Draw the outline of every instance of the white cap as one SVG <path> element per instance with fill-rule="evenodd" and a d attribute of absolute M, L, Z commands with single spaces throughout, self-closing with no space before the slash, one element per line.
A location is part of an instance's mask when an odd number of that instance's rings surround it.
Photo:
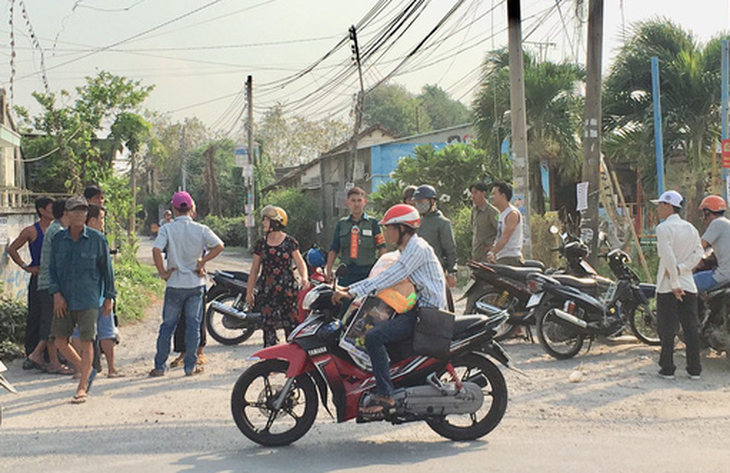
<path fill-rule="evenodd" d="M 675 207 L 680 208 L 683 206 L 684 200 L 682 196 L 677 191 L 672 190 L 664 192 L 657 200 L 656 198 L 650 201 L 655 204 L 662 203 L 666 203 Z"/>

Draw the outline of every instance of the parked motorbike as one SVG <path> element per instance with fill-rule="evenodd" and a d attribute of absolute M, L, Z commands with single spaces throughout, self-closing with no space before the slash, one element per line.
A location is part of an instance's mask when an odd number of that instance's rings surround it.
<path fill-rule="evenodd" d="M 699 332 L 700 340 L 703 345 L 721 353 L 725 352 L 727 357 L 730 358 L 730 283 L 720 286 L 700 295 L 698 311 L 699 317 Z M 717 267 L 717 261 L 712 250 L 695 271 L 712 270 Z M 680 328 L 679 336 L 683 339 L 683 335 Z"/>
<path fill-rule="evenodd" d="M 7 368 L 1 360 L 0 363 L 0 385 L 8 391 L 12 393 L 17 394 L 16 388 L 6 379 L 2 373 L 6 372 Z M 0 407 L 0 425 L 2 425 L 2 407 Z"/>
<path fill-rule="evenodd" d="M 479 263 L 472 261 L 466 264 L 472 269 L 472 284 L 466 289 L 467 305 L 465 313 L 480 313 L 482 303 L 509 310 L 510 317 L 499 329 L 495 339 L 499 341 L 513 336 L 520 326 L 526 327 L 528 336 L 532 340 L 531 326 L 535 325 L 534 313 L 525 306 L 532 295 L 527 285 L 526 277 L 533 272 L 541 272 L 552 275 L 565 284 L 585 287 L 587 284 L 563 276 L 571 276 L 594 279 L 597 283 L 594 290 L 605 292 L 611 284 L 611 280 L 598 275 L 594 268 L 585 260 L 589 251 L 588 246 L 579 238 L 566 231 L 560 234 L 560 246 L 551 250 L 561 254 L 566 262 L 566 267 L 557 269 L 546 269 L 542 263 L 528 261 L 525 267 L 516 267 L 503 265 Z M 554 235 L 560 231 L 553 225 L 550 230 Z"/>
<path fill-rule="evenodd" d="M 252 313 L 246 301 L 248 273 L 242 272 L 215 271 L 211 276 L 214 282 L 207 294 L 206 326 L 209 333 L 215 340 L 224 345 L 233 345 L 241 343 L 249 339 L 255 331 L 262 328 L 262 321 L 260 313 Z M 310 288 L 314 285 L 322 283 L 325 279 L 322 270 L 326 262 L 326 254 L 315 245 L 306 252 L 305 260 L 308 265 Z M 309 288 L 301 291 L 298 300 L 298 321 L 303 320 L 305 315 L 301 307 L 301 303 Z"/>
<path fill-rule="evenodd" d="M 530 274 L 527 279 L 532 295 L 526 306 L 527 310 L 534 310 L 539 342 L 550 356 L 560 359 L 572 358 L 580 351 L 587 337 L 591 342 L 598 336 L 611 336 L 620 333 L 628 326 L 637 339 L 649 345 L 659 345 L 656 316 L 649 299 L 654 297 L 655 285 L 641 284 L 637 275 L 628 265 L 630 257 L 618 248 L 604 255 L 617 278 L 604 294 L 597 290 L 598 282 L 587 278 L 574 278 L 572 287 L 555 277 L 537 273 Z"/>
<path fill-rule="evenodd" d="M 317 415 L 319 398 L 327 412 L 339 422 L 355 419 L 359 423 L 382 420 L 397 424 L 424 420 L 432 430 L 445 437 L 456 440 L 472 440 L 486 435 L 498 425 L 506 410 L 508 394 L 505 379 L 493 359 L 511 368 L 510 360 L 499 344 L 493 341 L 494 330 L 508 317 L 505 312 L 494 307 L 491 316 L 477 315 L 456 317 L 450 353 L 446 359 L 441 360 L 408 352 L 410 342 L 389 347 L 392 379 L 395 387 L 396 407 L 376 418 L 362 415 L 360 409 L 376 385 L 365 358 L 340 347 L 344 324 L 336 318 L 340 307 L 333 303 L 334 285 L 323 284 L 316 287 L 307 296 L 303 306 L 310 311 L 309 317 L 292 332 L 287 343 L 260 350 L 250 358 L 256 362 L 241 375 L 234 386 L 231 399 L 232 414 L 237 426 L 246 437 L 259 444 L 273 446 L 290 444 L 305 435 L 313 424 Z M 387 310 L 371 295 L 362 300 L 355 300 L 343 320 L 348 324 L 363 320 L 366 308 L 379 311 Z M 328 410 L 328 393 L 331 393 L 336 411 L 334 415 Z"/>

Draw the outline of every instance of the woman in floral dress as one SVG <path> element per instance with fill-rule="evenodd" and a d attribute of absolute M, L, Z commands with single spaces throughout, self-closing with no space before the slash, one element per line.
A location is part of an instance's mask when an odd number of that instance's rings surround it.
<path fill-rule="evenodd" d="M 299 244 L 295 239 L 283 232 L 289 219 L 286 213 L 281 207 L 267 206 L 262 210 L 262 225 L 266 236 L 255 243 L 253 261 L 248 282 L 246 300 L 253 310 L 262 314 L 264 342 L 264 347 L 276 345 L 278 341 L 276 329 L 283 328 L 287 337 L 296 324 L 296 306 L 299 289 L 294 275 L 293 264 L 295 264 L 299 274 L 302 288 L 306 288 L 309 284 L 307 269 L 299 249 Z"/>

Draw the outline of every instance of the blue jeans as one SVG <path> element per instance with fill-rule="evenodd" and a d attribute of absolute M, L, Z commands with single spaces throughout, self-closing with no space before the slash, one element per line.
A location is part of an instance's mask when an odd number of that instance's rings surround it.
<path fill-rule="evenodd" d="M 701 271 L 694 274 L 694 280 L 698 290 L 698 292 L 706 292 L 715 287 L 719 285 L 717 281 L 713 277 L 714 272 L 711 270 L 707 270 L 705 271 Z"/>
<path fill-rule="evenodd" d="M 157 350 L 154 362 L 156 369 L 165 371 L 166 361 L 169 356 L 172 337 L 184 308 L 185 310 L 186 323 L 184 368 L 186 373 L 193 372 L 197 359 L 197 350 L 200 339 L 200 328 L 204 290 L 204 286 L 193 288 L 178 288 L 168 287 L 165 291 L 165 296 L 162 316 L 163 320 L 160 326 L 157 342 Z"/>
<path fill-rule="evenodd" d="M 377 325 L 367 332 L 365 339 L 365 345 L 367 352 L 370 357 L 372 366 L 372 371 L 376 381 L 376 391 L 378 395 L 385 397 L 393 397 L 394 389 L 390 375 L 390 364 L 385 344 L 393 342 L 402 341 L 410 338 L 413 333 L 416 321 L 416 309 L 410 311 L 397 316 L 389 321 L 381 323 Z"/>

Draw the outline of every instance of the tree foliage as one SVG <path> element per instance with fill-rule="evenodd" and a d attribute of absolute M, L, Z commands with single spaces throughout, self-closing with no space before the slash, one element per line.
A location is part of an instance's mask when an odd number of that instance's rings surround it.
<path fill-rule="evenodd" d="M 580 172 L 581 162 L 579 135 L 583 104 L 579 89 L 585 75 L 583 69 L 571 63 L 539 62 L 535 56 L 524 53 L 524 77 L 528 134 L 528 156 L 530 160 L 530 184 L 533 194 L 533 209 L 540 213 L 545 212 L 544 195 L 540 173 L 540 161 L 546 161 L 550 167 L 557 169 L 561 176 L 571 179 L 577 178 Z M 498 50 L 488 54 L 485 63 L 485 75 L 474 103 L 475 124 L 477 135 L 495 168 L 501 173 L 504 169 L 504 160 L 502 156 L 502 142 L 511 138 L 509 59 L 507 50 Z"/>
<path fill-rule="evenodd" d="M 438 151 L 429 145 L 417 146 L 414 151 L 414 155 L 402 158 L 391 175 L 392 179 L 373 193 L 370 200 L 376 212 L 381 214 L 391 206 L 400 201 L 403 188 L 408 185 L 430 184 L 434 186 L 439 194 L 439 207 L 447 217 L 455 217 L 463 206 L 471 205 L 468 189 L 470 185 L 479 180 L 492 181 L 495 177 L 490 168 L 490 163 L 483 151 L 466 144 L 455 144 Z"/>

